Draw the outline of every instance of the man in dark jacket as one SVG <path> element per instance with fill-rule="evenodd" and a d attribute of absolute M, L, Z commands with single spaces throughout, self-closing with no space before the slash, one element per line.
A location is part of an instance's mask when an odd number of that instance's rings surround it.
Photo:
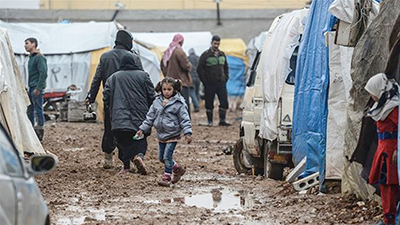
<path fill-rule="evenodd" d="M 121 59 L 124 55 L 129 54 L 134 57 L 134 63 L 138 68 L 142 69 L 142 65 L 139 56 L 132 52 L 133 42 L 133 38 L 130 32 L 123 30 L 119 30 L 116 36 L 115 47 L 111 50 L 102 54 L 94 77 L 92 81 L 91 87 L 88 95 L 86 99 L 86 104 L 88 105 L 94 102 L 100 87 L 101 82 L 104 86 L 109 77 L 120 68 Z M 112 167 L 112 158 L 113 152 L 116 146 L 113 134 L 112 135 L 109 114 L 105 109 L 104 111 L 104 132 L 102 142 L 102 149 L 105 154 L 105 162 L 103 168 L 108 169 Z"/>
<path fill-rule="evenodd" d="M 219 108 L 219 116 L 220 120 L 219 125 L 222 126 L 230 126 L 230 124 L 226 122 L 226 114 L 228 107 L 227 91 L 226 87 L 226 83 L 229 78 L 229 70 L 225 53 L 219 50 L 220 41 L 220 37 L 215 35 L 212 39 L 211 48 L 203 53 L 200 58 L 197 70 L 199 77 L 204 86 L 205 90 L 205 101 L 206 111 L 208 122 L 208 126 L 213 126 L 213 113 L 215 93 L 217 95 L 220 103 Z"/>
<path fill-rule="evenodd" d="M 44 133 L 44 121 L 45 123 L 43 108 L 43 92 L 46 86 L 47 72 L 47 60 L 37 47 L 38 47 L 38 43 L 37 39 L 33 38 L 27 38 L 25 41 L 25 47 L 26 51 L 30 53 L 28 65 L 28 72 L 29 78 L 28 80 L 29 92 L 28 92 L 31 103 L 27 110 L 28 117 L 30 120 L 40 141 L 42 141 Z M 36 118 L 37 126 L 35 126 L 35 116 Z"/>
<path fill-rule="evenodd" d="M 188 59 L 190 63 L 192 66 L 190 72 L 190 74 L 192 78 L 193 87 L 190 87 L 190 97 L 192 100 L 192 101 L 194 108 L 194 112 L 198 112 L 200 108 L 200 98 L 199 94 L 200 84 L 200 80 L 197 71 L 197 67 L 199 59 L 199 56 L 197 56 L 194 49 L 192 47 L 189 51 L 189 54 Z"/>
<path fill-rule="evenodd" d="M 127 54 L 122 57 L 121 66 L 118 72 L 114 73 L 107 81 L 103 93 L 104 99 L 105 111 L 109 112 L 111 123 L 111 129 L 115 137 L 119 151 L 119 159 L 123 162 L 124 166 L 122 173 L 129 172 L 130 168 L 130 162 L 132 159 L 137 168 L 139 173 L 144 175 L 147 174 L 143 160 L 147 147 L 147 142 L 145 137 L 138 140 L 133 139 L 141 124 L 146 118 L 146 114 L 154 99 L 154 87 L 147 72 L 143 71 L 140 67 L 135 64 L 135 59 L 132 54 Z"/>

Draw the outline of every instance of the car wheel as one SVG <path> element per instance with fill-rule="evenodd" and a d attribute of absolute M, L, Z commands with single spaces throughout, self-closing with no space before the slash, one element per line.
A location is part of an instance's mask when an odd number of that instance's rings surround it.
<path fill-rule="evenodd" d="M 235 144 L 233 150 L 233 157 L 234 165 L 236 170 L 239 174 L 244 173 L 249 173 L 251 169 L 252 168 L 247 168 L 244 163 L 243 139 L 241 137 Z"/>
<path fill-rule="evenodd" d="M 264 175 L 266 178 L 270 178 L 276 180 L 283 180 L 283 173 L 285 165 L 280 164 L 276 163 L 272 163 L 269 158 L 269 153 L 271 150 L 270 148 L 274 146 L 275 142 L 273 143 L 265 143 L 265 147 L 263 152 L 264 160 Z"/>
<path fill-rule="evenodd" d="M 45 223 L 45 225 L 50 225 L 50 217 L 51 216 L 47 215 Z"/>

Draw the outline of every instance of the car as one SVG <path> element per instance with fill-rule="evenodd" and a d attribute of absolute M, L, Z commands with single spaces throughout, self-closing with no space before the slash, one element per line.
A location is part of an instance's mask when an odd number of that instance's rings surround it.
<path fill-rule="evenodd" d="M 50 225 L 49 211 L 36 182 L 34 177 L 38 175 L 46 173 L 52 170 L 56 167 L 58 160 L 55 156 L 49 155 L 34 155 L 29 158 L 29 163 L 27 163 L 16 148 L 11 138 L 0 123 L 0 210 L 0 225 Z"/>

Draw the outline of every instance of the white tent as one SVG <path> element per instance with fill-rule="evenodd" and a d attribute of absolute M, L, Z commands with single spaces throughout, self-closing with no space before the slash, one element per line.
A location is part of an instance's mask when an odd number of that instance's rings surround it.
<path fill-rule="evenodd" d="M 26 113 L 27 107 L 30 103 L 16 62 L 9 38 L 6 31 L 0 28 L 0 123 L 3 125 L 10 135 L 18 150 L 22 153 L 25 151 L 43 155 L 45 152 L 37 137 L 32 125 L 28 118 Z"/>
<path fill-rule="evenodd" d="M 151 44 L 158 47 L 162 47 L 167 48 L 171 42 L 175 34 L 180 33 L 184 38 L 183 48 L 187 55 L 190 48 L 194 48 L 196 55 L 200 55 L 211 46 L 212 33 L 210 32 L 164 32 L 162 33 L 133 33 L 134 38 L 141 42 Z"/>
<path fill-rule="evenodd" d="M 69 85 L 74 84 L 80 88 L 81 92 L 77 99 L 81 101 L 84 100 L 88 91 L 91 68 L 91 64 L 95 63 L 97 65 L 98 61 L 92 62 L 91 53 L 96 50 L 108 48 L 109 49 L 114 45 L 115 37 L 118 30 L 118 24 L 114 22 L 108 22 L 70 23 L 66 24 L 54 23 L 7 23 L 0 21 L 0 27 L 8 31 L 11 41 L 12 46 L 14 47 L 17 60 L 23 78 L 27 82 L 27 69 L 28 55 L 24 48 L 24 40 L 29 37 L 34 37 L 38 39 L 39 43 L 38 47 L 47 58 L 48 68 L 47 88 L 45 92 L 56 91 L 65 91 Z M 156 55 L 150 51 L 141 47 L 137 47 L 141 57 L 144 69 L 149 73 L 154 83 L 158 82 L 160 70 Z"/>

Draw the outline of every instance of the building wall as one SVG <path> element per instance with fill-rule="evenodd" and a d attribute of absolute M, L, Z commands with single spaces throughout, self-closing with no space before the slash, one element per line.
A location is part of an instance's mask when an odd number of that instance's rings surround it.
<path fill-rule="evenodd" d="M 117 9 L 116 2 L 121 3 L 124 7 L 124 9 L 133 10 L 141 9 L 148 10 L 163 10 L 174 9 L 178 10 L 193 9 L 215 9 L 216 5 L 215 0 L 117 0 L 119 1 L 113 0 L 40 0 L 40 5 L 41 9 Z M 220 7 L 222 9 L 272 9 L 276 8 L 281 9 L 281 8 L 294 9 L 304 7 L 309 0 L 221 0 Z"/>
<path fill-rule="evenodd" d="M 209 31 L 222 37 L 220 38 L 241 38 L 247 43 L 254 37 L 259 35 L 263 31 L 267 31 L 275 17 L 281 14 L 291 11 L 291 9 L 264 9 L 260 10 L 221 10 L 221 25 L 217 25 L 217 21 L 216 10 L 120 10 L 114 19 L 132 32 L 178 32 L 201 31 Z M 6 9 L 0 9 L 0 20 L 7 22 L 43 22 L 47 23 L 58 22 L 61 20 L 67 20 L 70 22 L 111 21 L 117 10 L 28 10 Z"/>
<path fill-rule="evenodd" d="M 0 0 L 0 8 L 4 9 L 8 8 L 9 9 L 39 9 L 39 0 Z"/>

